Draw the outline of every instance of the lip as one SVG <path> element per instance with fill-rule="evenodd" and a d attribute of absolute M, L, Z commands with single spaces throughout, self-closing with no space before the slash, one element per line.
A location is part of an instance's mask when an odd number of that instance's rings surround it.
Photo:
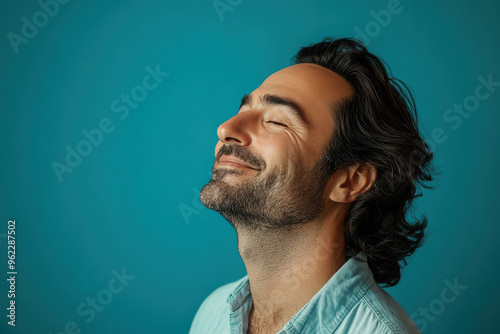
<path fill-rule="evenodd" d="M 232 167 L 241 168 L 245 168 L 255 170 L 259 170 L 235 158 L 226 156 L 222 156 L 219 160 L 218 166 L 219 165 L 228 166 Z"/>

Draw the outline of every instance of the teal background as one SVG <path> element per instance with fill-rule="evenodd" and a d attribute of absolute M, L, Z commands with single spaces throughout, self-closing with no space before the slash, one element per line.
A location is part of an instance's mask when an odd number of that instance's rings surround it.
<path fill-rule="evenodd" d="M 462 1 L 400 0 L 401 11 L 377 29 L 372 11 L 387 9 L 389 1 L 234 1 L 221 20 L 211 1 L 72 1 L 59 7 L 59 12 L 15 53 L 6 35 L 11 32 L 21 35 L 22 17 L 32 18 L 41 8 L 36 2 L 24 0 L 0 4 L 0 74 L 0 152 L 1 156 L 0 193 L 0 278 L 0 333 L 61 333 L 68 322 L 75 321 L 82 333 L 186 333 L 199 304 L 216 287 L 244 276 L 245 269 L 237 251 L 235 233 L 223 217 L 200 206 L 196 194 L 209 179 L 213 158 L 217 126 L 236 112 L 242 95 L 251 92 L 270 74 L 288 65 L 298 48 L 327 37 L 355 36 L 355 29 L 372 28 L 368 48 L 388 62 L 395 76 L 407 83 L 414 92 L 425 136 L 432 142 L 441 173 L 436 190 L 426 191 L 417 208 L 429 217 L 431 234 L 425 246 L 411 258 L 399 285 L 387 291 L 417 320 L 425 333 L 496 333 L 500 294 L 496 278 L 499 274 L 498 173 L 500 88 L 490 94 L 456 129 L 442 118 L 446 110 L 475 93 L 479 75 L 500 82 L 499 2 L 491 1 Z M 74 149 L 83 138 L 82 130 L 95 129 L 103 118 L 110 119 L 114 128 L 71 173 L 65 173 L 60 183 L 51 165 L 54 160 L 64 164 L 67 144 Z M 111 102 L 142 84 L 147 65 L 153 68 L 158 64 L 168 75 L 124 120 L 111 110 Z M 16 328 L 7 325 L 6 240 L 7 220 L 16 219 Z M 115 269 L 136 277 L 87 323 L 88 317 L 76 314 L 77 306 L 107 288 Z M 437 307 L 446 280 L 468 287 L 429 320 L 419 314 L 419 308 Z M 432 131 L 440 127 L 447 138 L 438 143 L 432 137 Z"/>

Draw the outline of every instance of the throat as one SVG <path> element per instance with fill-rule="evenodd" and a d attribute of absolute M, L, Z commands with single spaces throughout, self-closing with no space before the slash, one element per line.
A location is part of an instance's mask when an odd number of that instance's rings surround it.
<path fill-rule="evenodd" d="M 340 230 L 333 230 L 329 224 L 310 224 L 306 223 L 287 230 L 251 229 L 237 228 L 238 242 L 238 248 L 247 270 L 253 303 L 249 321 L 248 333 L 276 333 L 313 297 L 345 262 L 343 235 Z"/>
<path fill-rule="evenodd" d="M 274 312 L 269 309 L 262 309 L 261 315 L 257 313 L 253 307 L 252 308 L 249 319 L 248 329 L 247 334 L 273 334 L 279 332 L 287 322 L 287 320 L 282 311 L 277 310 Z"/>
<path fill-rule="evenodd" d="M 238 249 L 247 269 L 264 277 L 274 277 L 279 274 L 291 265 L 303 249 L 299 246 L 305 237 L 300 230 L 305 230 L 304 226 L 286 229 L 266 229 L 268 228 L 253 229 L 237 228 L 238 240 Z"/>

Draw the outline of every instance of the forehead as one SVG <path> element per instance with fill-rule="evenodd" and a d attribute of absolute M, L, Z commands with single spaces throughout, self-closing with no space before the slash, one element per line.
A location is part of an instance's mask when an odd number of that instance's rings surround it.
<path fill-rule="evenodd" d="M 305 116 L 311 123 L 322 124 L 331 124 L 331 119 L 330 108 L 332 104 L 340 100 L 345 97 L 352 96 L 354 92 L 351 86 L 346 80 L 336 73 L 319 65 L 306 63 L 302 64 L 297 64 L 287 67 L 276 72 L 269 76 L 251 95 L 262 95 L 270 93 L 292 100 L 304 110 Z"/>

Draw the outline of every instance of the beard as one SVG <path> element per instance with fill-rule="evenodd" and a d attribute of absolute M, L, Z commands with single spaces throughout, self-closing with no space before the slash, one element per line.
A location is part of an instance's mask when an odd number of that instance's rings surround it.
<path fill-rule="evenodd" d="M 233 155 L 243 161 L 261 169 L 254 175 L 248 177 L 241 175 L 250 171 L 243 172 L 239 169 L 221 167 L 215 168 L 215 162 L 212 172 L 212 178 L 202 189 L 200 195 L 201 203 L 208 208 L 218 212 L 236 228 L 242 227 L 252 230 L 258 229 L 289 230 L 295 225 L 309 222 L 319 217 L 323 210 L 325 203 L 323 193 L 330 174 L 324 155 L 310 170 L 306 170 L 300 162 L 289 160 L 279 168 L 267 171 L 265 161 L 259 156 L 252 156 L 246 147 L 224 144 L 219 151 L 215 160 L 216 164 L 222 155 Z M 241 181 L 226 182 L 225 177 L 233 175 L 241 177 Z"/>

